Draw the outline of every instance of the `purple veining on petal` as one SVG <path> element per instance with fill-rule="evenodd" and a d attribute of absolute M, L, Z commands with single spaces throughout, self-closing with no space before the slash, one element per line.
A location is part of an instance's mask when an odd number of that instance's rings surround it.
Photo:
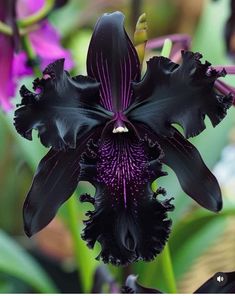
<path fill-rule="evenodd" d="M 134 132 L 130 129 L 129 133 L 113 134 L 112 133 L 101 139 L 98 143 L 90 142 L 85 153 L 81 164 L 82 168 L 82 180 L 90 180 L 96 188 L 94 197 L 83 195 L 80 200 L 83 202 L 91 202 L 95 209 L 86 213 L 88 219 L 84 221 L 85 226 L 82 237 L 92 249 L 97 241 L 101 244 L 101 251 L 97 258 L 102 260 L 106 263 L 111 263 L 117 265 L 126 265 L 139 260 L 145 260 L 150 261 L 161 251 L 165 244 L 170 232 L 171 221 L 167 219 L 167 212 L 173 210 L 174 207 L 170 203 L 172 199 L 161 202 L 157 197 L 161 194 L 165 194 L 164 190 L 160 189 L 155 192 L 152 191 L 151 184 L 155 179 L 166 174 L 162 170 L 161 159 L 163 155 L 162 151 L 159 145 L 151 140 L 146 133 L 140 141 L 136 136 Z"/>
<path fill-rule="evenodd" d="M 106 108 L 111 111 L 113 109 L 111 97 L 112 97 L 111 92 L 111 87 L 110 76 L 108 72 L 107 61 L 108 60 L 104 61 L 102 54 L 102 51 L 100 54 L 100 62 L 99 60 L 99 56 L 97 52 L 96 61 L 96 68 L 98 72 L 99 81 L 101 82 L 101 88 L 100 92 L 101 98 L 101 102 L 105 108 Z M 106 72 L 105 74 L 104 67 L 104 63 L 106 66 Z M 100 69 L 99 65 L 100 67 L 101 65 L 101 71 Z"/>
<path fill-rule="evenodd" d="M 101 98 L 101 103 L 104 107 L 110 111 L 114 110 L 113 100 L 112 95 L 112 84 L 110 75 L 108 67 L 108 63 L 107 59 L 104 59 L 101 51 L 100 55 L 96 54 L 96 67 L 97 71 L 96 74 L 92 64 L 91 67 L 93 76 L 96 77 L 99 82 L 101 82 L 100 94 Z M 125 110 L 129 106 L 132 94 L 131 88 L 131 84 L 132 76 L 131 78 L 132 71 L 132 67 L 130 57 L 128 52 L 128 57 L 120 61 L 119 68 L 121 78 L 120 91 L 120 97 L 119 99 L 121 103 L 121 110 Z M 135 75 L 133 80 L 137 79 L 137 75 Z"/>
<path fill-rule="evenodd" d="M 108 14 L 104 14 L 98 21 L 95 27 L 91 40 L 88 52 L 87 63 L 87 70 L 88 76 L 95 78 L 100 84 L 100 102 L 105 109 L 115 112 L 120 112 L 126 109 L 130 105 L 132 98 L 131 83 L 135 80 L 139 81 L 140 71 L 139 59 L 134 47 L 126 33 L 123 25 L 124 19 L 124 15 L 119 12 Z"/>
<path fill-rule="evenodd" d="M 124 206 L 126 208 L 130 202 L 132 203 L 135 199 L 137 194 L 150 179 L 151 177 L 151 173 L 147 166 L 148 160 L 144 148 L 144 144 L 139 141 L 134 141 L 130 139 L 128 135 L 127 136 L 122 134 L 123 135 L 115 135 L 103 140 L 100 146 L 98 154 L 97 173 L 98 171 L 98 181 L 104 184 L 108 189 L 111 195 L 115 199 L 119 199 L 112 202 L 119 203 L 121 202 Z M 130 196 L 133 200 L 129 201 Z"/>
<path fill-rule="evenodd" d="M 107 99 L 107 101 L 105 98 L 111 98 L 111 86 L 110 77 L 108 73 L 108 69 L 107 60 L 105 63 L 105 69 L 103 63 L 101 63 L 102 69 L 102 73 L 103 77 L 106 77 L 107 79 L 104 84 L 104 86 L 103 85 L 103 84 L 101 85 L 102 89 L 105 87 L 105 91 L 103 93 L 104 97 L 102 95 L 102 100 L 105 105 L 105 102 L 107 102 L 108 106 L 108 110 L 112 110 L 111 100 Z M 102 52 L 101 54 L 101 60 L 102 58 Z"/>

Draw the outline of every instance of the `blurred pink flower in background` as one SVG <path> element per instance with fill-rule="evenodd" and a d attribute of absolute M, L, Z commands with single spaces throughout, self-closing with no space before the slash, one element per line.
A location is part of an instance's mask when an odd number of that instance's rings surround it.
<path fill-rule="evenodd" d="M 0 32 L 0 41 L 1 42 L 0 55 L 1 79 L 0 82 L 0 103 L 3 110 L 7 112 L 13 107 L 9 99 L 15 95 L 15 93 L 17 80 L 22 77 L 33 74 L 32 68 L 26 54 L 22 48 L 18 53 L 14 53 L 14 44 L 11 37 L 4 35 Z M 60 43 L 60 35 L 48 20 L 44 19 L 39 23 L 35 25 L 35 29 L 30 32 L 28 36 L 32 46 L 39 60 L 40 69 L 44 69 L 46 65 L 60 58 L 65 58 L 65 68 L 69 70 L 74 66 L 70 52 L 62 47 Z M 10 13 L 12 17 L 14 11 L 13 6 L 16 5 L 16 17 L 19 19 L 29 16 L 41 9 L 44 4 L 44 0 L 20 0 L 16 1 L 10 0 L 12 5 Z M 8 21 L 9 5 L 6 1 L 0 0 L 0 20 L 11 25 Z"/>

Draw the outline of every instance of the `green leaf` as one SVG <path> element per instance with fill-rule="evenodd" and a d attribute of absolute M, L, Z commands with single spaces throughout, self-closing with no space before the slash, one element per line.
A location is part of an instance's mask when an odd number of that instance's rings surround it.
<path fill-rule="evenodd" d="M 57 291 L 54 285 L 50 279 L 47 275 L 39 265 L 31 256 L 27 254 L 25 250 L 13 240 L 5 233 L 0 229 L 0 272 L 6 273 L 19 279 L 25 282 L 32 287 L 38 292 L 45 293 L 56 293 Z"/>
<path fill-rule="evenodd" d="M 223 233 L 227 220 L 225 215 L 215 214 L 213 213 L 209 214 L 205 215 L 200 215 L 195 218 L 191 216 L 182 221 L 175 227 L 171 237 L 169 243 L 171 247 L 174 270 L 177 279 L 180 279 L 184 274 L 203 253 L 211 247 L 219 236 L 218 234 Z"/>

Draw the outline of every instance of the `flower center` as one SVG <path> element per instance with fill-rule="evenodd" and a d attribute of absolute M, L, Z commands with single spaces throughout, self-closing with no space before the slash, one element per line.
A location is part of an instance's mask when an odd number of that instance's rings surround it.
<path fill-rule="evenodd" d="M 125 125 L 124 126 L 120 126 L 114 127 L 113 131 L 111 132 L 115 133 L 119 133 L 128 132 L 129 131 Z"/>
<path fill-rule="evenodd" d="M 126 122 L 128 122 L 127 118 L 120 112 L 117 112 L 114 116 L 113 122 L 114 120 L 115 124 L 114 122 L 114 129 L 113 127 L 112 133 L 127 133 L 129 131 L 127 127 L 126 126 Z"/>

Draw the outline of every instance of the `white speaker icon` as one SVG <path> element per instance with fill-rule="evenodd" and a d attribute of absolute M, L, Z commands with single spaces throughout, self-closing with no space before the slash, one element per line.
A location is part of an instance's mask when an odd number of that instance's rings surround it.
<path fill-rule="evenodd" d="M 219 276 L 215 279 L 218 280 L 216 281 L 220 283 L 224 281 L 224 277 L 223 276 Z"/>
<path fill-rule="evenodd" d="M 219 272 L 215 274 L 213 278 L 214 282 L 217 285 L 215 286 L 220 286 L 222 287 L 226 285 L 228 280 L 228 278 L 227 274 L 222 272 Z"/>

